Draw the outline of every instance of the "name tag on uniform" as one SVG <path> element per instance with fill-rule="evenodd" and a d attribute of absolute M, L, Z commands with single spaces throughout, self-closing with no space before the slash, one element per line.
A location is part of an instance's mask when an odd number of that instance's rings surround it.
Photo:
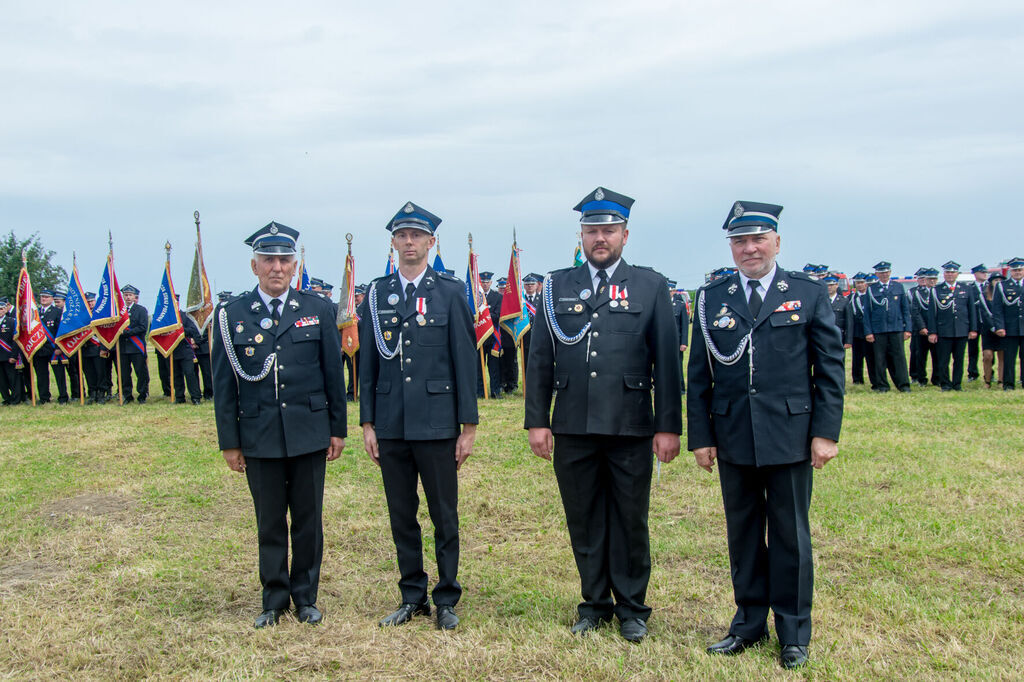
<path fill-rule="evenodd" d="M 319 324 L 319 316 L 310 316 L 301 318 L 296 321 L 294 326 L 301 328 L 301 327 L 314 326 Z"/>
<path fill-rule="evenodd" d="M 793 301 L 786 301 L 772 312 L 783 312 L 799 310 L 801 307 L 801 300 L 795 300 Z"/>

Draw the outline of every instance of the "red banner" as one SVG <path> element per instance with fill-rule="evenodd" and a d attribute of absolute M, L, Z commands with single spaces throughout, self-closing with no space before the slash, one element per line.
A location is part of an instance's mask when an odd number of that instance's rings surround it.
<path fill-rule="evenodd" d="M 27 358 L 31 359 L 40 348 L 47 343 L 47 337 L 46 330 L 41 321 L 27 270 L 24 266 L 20 271 L 16 300 L 17 333 L 15 340 Z"/>

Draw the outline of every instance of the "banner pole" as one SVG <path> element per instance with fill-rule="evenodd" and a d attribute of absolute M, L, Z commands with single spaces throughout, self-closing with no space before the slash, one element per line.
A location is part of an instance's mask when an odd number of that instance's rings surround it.
<path fill-rule="evenodd" d="M 33 360 L 29 359 L 28 361 L 30 377 L 30 385 L 32 401 L 32 405 L 35 406 L 36 404 L 36 383 Z"/>
<path fill-rule="evenodd" d="M 85 384 L 83 372 L 82 347 L 80 347 L 77 353 L 78 361 L 78 370 L 80 389 L 80 405 L 85 405 L 85 400 L 84 396 L 85 388 Z"/>
<path fill-rule="evenodd" d="M 524 396 L 526 391 L 525 380 L 524 350 L 521 342 L 517 347 L 520 373 L 520 383 Z"/>
<path fill-rule="evenodd" d="M 355 402 L 359 402 L 359 388 L 357 362 L 354 354 L 351 356 L 352 366 L 353 394 L 353 398 Z"/>
<path fill-rule="evenodd" d="M 482 379 L 484 390 L 484 399 L 486 400 L 490 399 L 490 393 L 487 363 L 483 346 L 479 350 L 480 356 Z"/>
<path fill-rule="evenodd" d="M 175 386 L 174 381 L 174 366 L 173 352 L 168 356 L 169 368 L 169 373 L 170 391 L 171 395 L 172 403 L 176 402 Z"/>
<path fill-rule="evenodd" d="M 119 405 L 123 406 L 124 402 L 124 397 L 123 393 L 124 387 L 124 383 L 122 379 L 122 373 L 123 369 L 122 364 L 122 358 L 120 348 L 119 337 L 116 341 L 116 360 L 119 389 L 118 391 L 119 397 Z"/>

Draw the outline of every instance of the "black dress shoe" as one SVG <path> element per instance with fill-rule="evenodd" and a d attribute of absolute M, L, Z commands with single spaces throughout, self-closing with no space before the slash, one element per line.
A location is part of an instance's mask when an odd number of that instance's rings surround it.
<path fill-rule="evenodd" d="M 903 387 L 899 388 L 900 393 L 911 393 L 911 388 L 908 386 Z"/>
<path fill-rule="evenodd" d="M 280 618 L 287 610 L 281 609 L 270 609 L 268 610 L 264 610 L 256 619 L 254 625 L 256 629 L 277 625 Z"/>
<path fill-rule="evenodd" d="M 146 403 L 147 397 L 145 396 L 139 396 L 137 400 L 138 404 L 144 404 Z"/>
<path fill-rule="evenodd" d="M 454 611 L 454 607 L 449 605 L 438 606 L 436 610 L 436 625 L 439 630 L 454 630 L 457 626 L 459 622 L 459 618 Z"/>
<path fill-rule="evenodd" d="M 791 645 L 786 645 L 782 647 L 780 655 L 780 665 L 786 669 L 793 669 L 798 668 L 804 665 L 808 662 L 808 650 L 807 646 Z"/>
<path fill-rule="evenodd" d="M 322 614 L 318 608 L 314 605 L 305 605 L 297 608 L 296 614 L 297 618 L 300 623 L 308 623 L 311 625 L 317 625 L 321 623 L 323 618 Z"/>
<path fill-rule="evenodd" d="M 396 626 L 404 624 L 410 621 L 414 615 L 430 615 L 430 608 L 428 603 L 417 604 L 403 603 L 397 610 L 387 616 L 378 623 L 380 627 Z"/>
<path fill-rule="evenodd" d="M 601 619 L 589 616 L 580 616 L 571 629 L 571 633 L 575 635 L 583 635 L 591 632 L 599 628 L 602 624 L 607 623 L 609 619 Z"/>
<path fill-rule="evenodd" d="M 728 656 L 740 654 L 748 648 L 764 643 L 768 640 L 767 632 L 756 639 L 748 639 L 730 633 L 722 640 L 707 647 L 706 652 L 710 654 L 724 655 Z"/>
<path fill-rule="evenodd" d="M 628 618 L 620 622 L 620 634 L 626 640 L 633 643 L 638 643 L 644 639 L 648 633 L 648 629 L 645 622 L 639 618 Z"/>

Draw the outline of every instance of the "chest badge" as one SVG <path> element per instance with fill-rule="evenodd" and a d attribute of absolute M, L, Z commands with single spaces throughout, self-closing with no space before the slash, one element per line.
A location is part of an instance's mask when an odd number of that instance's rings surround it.
<path fill-rule="evenodd" d="M 260 320 L 259 324 L 261 328 L 265 330 L 269 330 L 273 325 L 273 321 L 268 317 Z"/>
<path fill-rule="evenodd" d="M 392 332 L 389 330 L 387 330 L 383 332 L 384 339 L 390 341 L 392 337 Z"/>
<path fill-rule="evenodd" d="M 617 308 L 619 305 L 619 301 L 613 299 L 613 300 L 610 301 L 609 306 L 612 308 Z"/>
<path fill-rule="evenodd" d="M 593 292 L 589 289 L 583 289 L 580 293 L 579 295 L 580 299 L 584 300 L 588 300 L 591 296 Z"/>
<path fill-rule="evenodd" d="M 779 291 L 783 292 L 787 291 L 789 287 L 788 283 L 784 280 L 779 280 L 776 285 Z"/>
<path fill-rule="evenodd" d="M 240 333 L 244 331 L 244 325 L 241 321 L 236 325 L 235 329 L 236 333 Z"/>
<path fill-rule="evenodd" d="M 244 351 L 246 356 L 250 357 L 254 356 L 255 351 L 254 347 L 248 346 L 250 347 L 246 347 Z"/>
<path fill-rule="evenodd" d="M 419 326 L 425 326 L 426 324 L 426 320 L 423 314 L 418 314 L 416 317 L 416 321 Z"/>
<path fill-rule="evenodd" d="M 264 338 L 263 335 L 258 333 L 259 334 L 256 334 L 254 338 L 254 342 L 258 344 L 263 342 Z"/>
<path fill-rule="evenodd" d="M 397 294 L 393 293 L 388 296 L 387 302 L 388 300 L 389 305 L 397 305 L 398 301 L 399 301 L 399 297 Z"/>
<path fill-rule="evenodd" d="M 578 303 L 573 306 L 573 311 L 578 313 L 583 311 L 583 305 L 579 303 Z"/>

